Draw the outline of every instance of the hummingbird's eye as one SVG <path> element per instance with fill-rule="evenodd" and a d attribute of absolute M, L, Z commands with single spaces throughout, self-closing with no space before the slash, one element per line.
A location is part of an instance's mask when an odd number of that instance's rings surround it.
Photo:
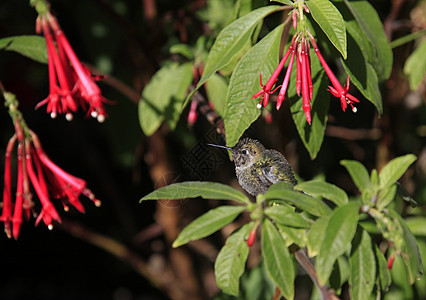
<path fill-rule="evenodd" d="M 247 150 L 242 150 L 242 154 L 244 155 L 247 154 Z"/>

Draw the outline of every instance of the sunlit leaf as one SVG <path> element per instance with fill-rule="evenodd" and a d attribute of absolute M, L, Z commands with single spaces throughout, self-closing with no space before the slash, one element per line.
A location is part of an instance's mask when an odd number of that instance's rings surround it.
<path fill-rule="evenodd" d="M 273 72 L 278 64 L 278 56 L 281 33 L 284 26 L 280 25 L 265 37 L 245 54 L 236 67 L 231 78 L 226 99 L 225 116 L 224 121 L 225 125 L 227 146 L 232 146 L 236 144 L 244 132 L 260 115 L 260 110 L 256 108 L 257 102 L 251 97 L 260 89 L 259 80 L 259 74 L 262 74 L 262 78 L 265 82 Z"/>
<path fill-rule="evenodd" d="M 351 177 L 355 184 L 361 192 L 364 192 L 370 185 L 370 177 L 367 170 L 366 169 L 360 162 L 349 160 L 343 160 L 339 163 L 346 168 Z"/>
<path fill-rule="evenodd" d="M 315 216 L 322 216 L 327 215 L 332 211 L 325 203 L 318 199 L 297 191 L 288 190 L 286 184 L 282 182 L 278 182 L 269 188 L 268 192 L 264 194 L 264 198 L 269 201 L 276 200 L 282 200 L 299 208 Z"/>
<path fill-rule="evenodd" d="M 262 255 L 268 274 L 279 288 L 284 297 L 288 299 L 292 299 L 294 295 L 294 279 L 295 277 L 293 263 L 288 248 L 285 246 L 284 241 L 275 226 L 268 219 L 264 219 L 262 226 Z"/>
<path fill-rule="evenodd" d="M 342 255 L 348 248 L 355 233 L 358 221 L 358 216 L 360 204 L 356 202 L 350 202 L 335 209 L 328 222 L 323 242 L 317 257 L 315 266 L 318 274 L 319 284 L 324 285 L 331 274 L 332 268 L 338 256 Z"/>
<path fill-rule="evenodd" d="M 226 241 L 226 244 L 223 246 L 218 255 L 215 262 L 215 275 L 217 286 L 226 293 L 232 295 L 237 296 L 239 293 L 239 283 L 241 275 L 244 273 L 245 267 L 245 263 L 247 259 L 249 251 L 245 238 L 253 228 L 254 223 L 252 222 L 243 226 L 231 234 Z"/>
<path fill-rule="evenodd" d="M 313 18 L 328 37 L 330 41 L 342 55 L 345 60 L 347 55 L 346 42 L 346 31 L 345 24 L 342 17 L 340 13 L 332 3 L 328 0 L 310 0 L 305 2 L 310 11 Z"/>
<path fill-rule="evenodd" d="M 412 154 L 409 154 L 404 156 L 398 157 L 392 160 L 383 167 L 379 174 L 380 189 L 383 189 L 395 183 L 406 171 L 411 164 L 416 160 L 416 156 Z"/>
<path fill-rule="evenodd" d="M 295 189 L 298 190 L 303 191 L 312 196 L 317 197 L 323 197 L 331 201 L 339 206 L 346 204 L 348 201 L 348 196 L 343 190 L 336 186 L 332 184 L 328 183 L 324 181 L 306 181 L 302 182 L 295 186 Z"/>
<path fill-rule="evenodd" d="M 349 282 L 351 299 L 357 299 L 361 300 L 368 299 L 372 292 L 374 287 L 376 275 L 376 266 L 375 255 L 373 251 L 371 239 L 368 233 L 360 228 L 357 232 L 353 241 L 350 257 L 350 273 Z"/>
<path fill-rule="evenodd" d="M 173 247 L 178 247 L 187 243 L 190 241 L 200 239 L 210 235 L 233 221 L 246 207 L 240 206 L 221 206 L 214 209 L 212 209 L 195 220 L 183 229 L 174 242 Z"/>
<path fill-rule="evenodd" d="M 16 36 L 4 38 L 0 39 L 0 50 L 14 51 L 22 55 L 41 63 L 48 63 L 47 54 L 46 42 L 44 38 L 40 36 L 26 35 L 21 36 Z"/>
<path fill-rule="evenodd" d="M 247 204 L 251 204 L 250 200 L 243 194 L 237 190 L 227 185 L 212 182 L 188 181 L 169 185 L 156 190 L 145 196 L 139 201 L 149 200 L 172 199 L 180 199 L 200 197 L 207 199 L 228 200 L 232 200 Z"/>

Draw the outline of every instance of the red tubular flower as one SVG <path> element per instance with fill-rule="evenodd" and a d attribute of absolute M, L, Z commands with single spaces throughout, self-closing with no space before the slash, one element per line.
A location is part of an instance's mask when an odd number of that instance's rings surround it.
<path fill-rule="evenodd" d="M 352 111 L 355 112 L 358 110 L 354 107 L 353 103 L 356 102 L 358 103 L 360 101 L 358 99 L 348 93 L 349 87 L 349 76 L 348 76 L 346 85 L 343 88 L 340 83 L 331 70 L 325 61 L 321 54 L 315 41 L 313 37 L 311 37 L 310 40 L 319 59 L 324 69 L 332 84 L 332 86 L 329 86 L 329 90 L 335 97 L 340 98 L 342 110 L 345 111 L 348 104 L 352 107 Z"/>
<path fill-rule="evenodd" d="M 289 48 L 282 59 L 281 60 L 279 64 L 265 85 L 262 84 L 262 81 L 261 74 L 259 74 L 260 78 L 260 85 L 262 89 L 255 94 L 252 98 L 252 99 L 257 98 L 261 95 L 261 100 L 257 107 L 259 108 L 264 107 L 268 104 L 269 98 L 269 94 L 273 93 L 280 87 L 278 87 L 272 91 L 271 90 L 277 79 L 278 75 L 279 75 L 292 51 L 295 42 L 296 36 L 294 36 Z"/>
<path fill-rule="evenodd" d="M 48 97 L 37 105 L 37 108 L 47 103 L 47 111 L 53 119 L 58 113 L 66 115 L 67 120 L 71 120 L 73 113 L 77 110 L 78 104 L 91 116 L 95 118 L 100 122 L 104 121 L 107 116 L 103 104 L 109 101 L 101 95 L 101 91 L 94 80 L 99 80 L 103 76 L 92 76 L 88 68 L 81 63 L 68 41 L 60 27 L 55 17 L 48 13 L 37 18 L 36 27 L 37 31 L 42 30 L 45 37 L 48 53 L 49 75 L 50 89 Z"/>
<path fill-rule="evenodd" d="M 21 225 L 23 221 L 23 206 L 24 178 L 24 174 L 23 151 L 22 146 L 20 143 L 18 146 L 17 170 L 17 187 L 15 204 L 13 218 L 12 217 L 13 229 L 13 236 L 16 240 L 19 235 Z"/>
<path fill-rule="evenodd" d="M 197 106 L 197 102 L 192 100 L 190 110 L 187 118 L 188 124 L 188 125 L 192 127 L 195 123 L 198 117 Z"/>
<path fill-rule="evenodd" d="M 289 63 L 284 80 L 277 98 L 277 102 L 276 109 L 279 110 L 284 99 L 286 91 L 287 90 L 290 78 L 291 72 L 293 65 L 296 51 L 295 50 L 293 46 L 292 51 L 292 55 L 290 59 Z"/>
<path fill-rule="evenodd" d="M 256 238 L 256 232 L 257 226 L 251 230 L 248 237 L 247 242 L 248 247 L 252 247 L 255 242 Z"/>
<path fill-rule="evenodd" d="M 9 141 L 7 147 L 5 157 L 4 185 L 3 194 L 3 203 L 2 214 L 0 220 L 4 222 L 4 229 L 8 237 L 11 238 L 11 229 L 12 213 L 11 180 L 11 157 L 13 148 L 17 138 L 15 134 Z"/>
<path fill-rule="evenodd" d="M 5 177 L 3 195 L 3 206 L 0 221 L 4 222 L 5 230 L 8 237 L 18 238 L 23 219 L 24 211 L 27 219 L 30 217 L 30 209 L 33 205 L 31 198 L 29 182 L 32 185 L 37 195 L 42 207 L 40 212 L 35 222 L 37 226 L 42 219 L 49 229 L 53 228 L 53 221 L 61 222 L 61 218 L 52 200 L 55 199 L 60 199 L 64 206 L 64 210 L 68 210 L 68 205 L 72 205 L 79 211 L 84 213 L 84 208 L 79 199 L 80 194 L 84 195 L 94 202 L 96 206 L 100 206 L 100 201 L 96 199 L 92 192 L 87 188 L 84 180 L 71 175 L 63 170 L 51 161 L 44 152 L 36 134 L 29 129 L 26 137 L 24 136 L 18 121 L 15 119 L 15 127 L 17 132 L 10 140 L 6 151 L 5 170 Z M 14 146 L 18 139 L 18 144 L 17 151 L 18 155 L 17 160 L 17 182 L 16 197 L 14 205 L 12 203 L 11 180 L 11 157 Z"/>
<path fill-rule="evenodd" d="M 311 106 L 309 100 L 310 100 L 309 95 L 310 97 L 309 90 L 309 84 L 308 73 L 310 73 L 310 71 L 308 71 L 309 67 L 307 60 L 307 56 L 305 55 L 306 49 L 306 43 L 302 42 L 302 50 L 301 55 L 300 55 L 302 60 L 301 64 L 302 82 L 302 87 L 303 109 L 308 123 L 311 124 L 311 116 L 310 112 Z"/>
<path fill-rule="evenodd" d="M 298 44 L 298 48 L 296 52 L 296 65 L 297 69 L 296 88 L 296 92 L 298 96 L 300 96 L 302 83 L 302 68 L 301 53 L 300 44 Z"/>
<path fill-rule="evenodd" d="M 395 257 L 395 255 L 393 254 L 389 257 L 388 261 L 387 266 L 390 271 L 392 269 Z"/>

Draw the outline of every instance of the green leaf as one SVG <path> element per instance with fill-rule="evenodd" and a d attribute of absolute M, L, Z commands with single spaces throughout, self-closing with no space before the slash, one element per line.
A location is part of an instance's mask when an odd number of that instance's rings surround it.
<path fill-rule="evenodd" d="M 380 81 L 387 79 L 390 75 L 393 59 L 392 51 L 383 28 L 383 25 L 377 13 L 368 1 L 349 1 L 345 0 L 346 5 L 352 13 L 371 45 L 373 51 L 373 55 L 370 61 L 374 68 L 378 76 Z"/>
<path fill-rule="evenodd" d="M 265 263 L 266 269 L 269 275 L 277 286 L 278 286 L 283 296 L 288 299 L 293 299 L 294 293 L 294 278 L 295 278 L 293 262 L 290 256 L 289 249 L 285 246 L 284 241 L 276 228 L 268 219 L 264 219 L 262 229 L 262 256 Z"/>
<path fill-rule="evenodd" d="M 292 117 L 300 137 L 312 160 L 317 156 L 322 144 L 327 123 L 330 98 L 327 89 L 327 82 L 318 59 L 313 59 L 311 62 L 311 73 L 313 84 L 313 97 L 311 111 L 311 115 L 312 121 L 310 126 L 307 122 L 305 114 L 302 107 L 303 103 L 302 98 L 296 95 L 296 84 L 297 74 L 296 69 L 294 66 L 291 74 L 290 81 L 289 92 L 288 90 L 290 100 Z M 310 53 L 313 54 L 313 49 Z"/>
<path fill-rule="evenodd" d="M 380 91 L 378 78 L 376 73 L 374 69 L 370 63 L 366 62 L 360 58 L 359 53 L 361 52 L 356 52 L 356 47 L 352 45 L 351 39 L 347 39 L 349 40 L 349 57 L 347 61 L 341 60 L 341 61 L 346 72 L 350 75 L 350 79 L 353 83 L 363 95 L 367 99 L 375 106 L 379 114 L 383 114 L 383 106 L 382 99 Z M 354 53 L 354 55 L 350 54 Z"/>
<path fill-rule="evenodd" d="M 149 136 L 153 134 L 159 127 L 164 120 L 167 120 L 171 128 L 174 128 L 179 118 L 181 106 L 192 80 L 192 67 L 191 63 L 180 65 L 177 63 L 171 63 L 161 68 L 153 77 L 144 90 L 138 106 L 139 114 L 139 119 L 141 127 L 144 133 Z"/>
<path fill-rule="evenodd" d="M 368 299 L 372 293 L 375 284 L 376 272 L 376 265 L 375 256 L 373 251 L 371 239 L 368 233 L 360 227 L 352 243 L 352 246 L 350 258 L 350 273 L 349 282 L 351 299 L 357 299 L 361 300 Z"/>
<path fill-rule="evenodd" d="M 392 281 L 390 272 L 388 268 L 386 259 L 383 254 L 377 246 L 375 245 L 374 247 L 375 251 L 375 255 L 377 259 L 378 268 L 378 272 L 380 283 L 380 287 L 383 292 L 386 292 L 389 288 L 390 285 Z"/>
<path fill-rule="evenodd" d="M 359 162 L 351 160 L 343 160 L 339 163 L 346 168 L 351 177 L 355 184 L 361 192 L 364 192 L 370 185 L 370 178 L 368 172 L 364 166 Z"/>
<path fill-rule="evenodd" d="M 259 80 L 259 73 L 261 73 L 263 80 L 267 80 L 278 65 L 278 59 L 281 34 L 284 25 L 280 25 L 271 32 L 245 54 L 236 67 L 230 80 L 226 101 L 224 122 L 225 126 L 227 146 L 232 146 L 236 144 L 243 133 L 260 115 L 260 110 L 256 108 L 257 102 L 251 97 L 260 89 Z"/>
<path fill-rule="evenodd" d="M 381 191 L 378 198 L 376 206 L 379 211 L 381 211 L 389 205 L 395 198 L 397 190 L 397 186 L 395 183 L 393 184 L 387 188 Z"/>
<path fill-rule="evenodd" d="M 317 219 L 310 229 L 307 236 L 307 242 L 308 256 L 310 257 L 314 257 L 318 255 L 319 251 L 324 240 L 324 238 L 328 222 L 329 222 L 330 216 L 325 216 Z"/>
<path fill-rule="evenodd" d="M 345 24 L 342 17 L 340 13 L 332 3 L 328 0 L 310 0 L 305 2 L 310 11 L 310 13 L 316 22 L 328 37 L 330 41 L 335 47 L 342 55 L 345 60 L 347 56 L 346 33 L 346 29 Z"/>
<path fill-rule="evenodd" d="M 208 100 L 212 102 L 215 110 L 219 115 L 223 118 L 225 110 L 226 98 L 227 91 L 228 87 L 228 83 L 225 78 L 217 74 L 213 74 L 206 83 L 206 89 Z"/>
<path fill-rule="evenodd" d="M 426 35 L 426 29 L 423 29 L 406 35 L 401 37 L 394 40 L 392 40 L 391 45 L 392 49 L 396 48 L 402 45 L 417 39 L 423 36 L 424 35 Z"/>
<path fill-rule="evenodd" d="M 412 154 L 407 154 L 407 155 L 395 158 L 383 167 L 379 174 L 379 178 L 380 188 L 383 189 L 388 187 L 396 182 L 406 171 L 411 164 L 416 160 L 416 156 Z"/>
<path fill-rule="evenodd" d="M 307 242 L 307 238 L 306 229 L 302 228 L 296 228 L 283 225 L 276 223 L 276 226 L 281 234 L 285 242 L 285 246 L 288 247 L 293 244 L 296 244 L 298 247 L 303 248 L 306 246 Z"/>
<path fill-rule="evenodd" d="M 175 248 L 185 244 L 193 240 L 197 240 L 206 237 L 220 229 L 226 225 L 232 222 L 241 212 L 245 210 L 245 206 L 221 206 L 214 209 L 212 209 L 195 220 L 183 229 L 174 242 L 172 246 Z"/>
<path fill-rule="evenodd" d="M 249 249 L 245 238 L 253 228 L 255 222 L 250 222 L 232 233 L 228 238 L 225 245 L 223 246 L 218 255 L 215 262 L 215 275 L 217 286 L 224 292 L 231 295 L 236 296 L 239 294 L 239 280 L 245 269 L 245 263 L 248 257 Z"/>
<path fill-rule="evenodd" d="M 277 182 L 277 183 L 271 186 L 267 192 L 263 195 L 266 200 L 282 200 L 295 206 L 313 215 L 318 217 L 330 214 L 331 210 L 325 203 L 320 200 L 302 193 L 292 190 L 288 190 L 286 185 L 281 182 Z"/>
<path fill-rule="evenodd" d="M 300 216 L 300 214 L 295 212 L 293 207 L 290 207 L 286 205 L 275 205 L 264 209 L 264 213 L 269 217 L 276 223 L 293 227 L 297 227 L 306 228 L 310 226 L 310 224 L 307 220 Z"/>
<path fill-rule="evenodd" d="M 30 35 L 23 35 L 21 36 L 16 36 L 4 38 L 0 39 L 0 49 L 9 51 L 13 51 L 41 63 L 48 63 L 46 43 L 44 38 L 40 36 Z"/>
<path fill-rule="evenodd" d="M 299 183 L 294 187 L 297 190 L 303 191 L 310 195 L 314 197 L 323 197 L 333 202 L 338 206 L 345 205 L 348 201 L 348 196 L 343 190 L 336 186 L 332 184 L 328 183 L 324 181 L 307 181 Z"/>
<path fill-rule="evenodd" d="M 425 76 L 426 72 L 426 38 L 421 43 L 411 54 L 407 59 L 404 66 L 404 72 L 408 77 L 410 85 L 411 90 L 417 90 L 418 86 L 423 80 Z"/>
<path fill-rule="evenodd" d="M 243 49 L 247 41 L 250 37 L 257 23 L 269 14 L 281 8 L 278 6 L 267 6 L 255 10 L 250 13 L 243 16 L 224 28 L 219 34 L 209 53 L 204 70 L 203 74 L 201 78 L 193 92 L 194 92 L 206 82 L 214 73 L 227 65 L 232 59 L 236 55 Z M 189 95 L 187 99 L 188 100 L 192 95 Z"/>
<path fill-rule="evenodd" d="M 412 217 L 405 219 L 406 224 L 411 232 L 416 236 L 426 236 L 426 218 L 424 217 Z"/>
<path fill-rule="evenodd" d="M 422 261 L 415 237 L 411 232 L 406 224 L 404 219 L 395 211 L 393 209 L 389 209 L 389 215 L 395 219 L 398 220 L 403 230 L 403 236 L 404 244 L 402 256 L 407 268 L 408 274 L 408 278 L 410 285 L 414 284 L 416 280 L 420 278 L 423 272 L 423 267 Z"/>
<path fill-rule="evenodd" d="M 348 248 L 355 233 L 358 221 L 358 216 L 360 204 L 356 202 L 350 202 L 341 207 L 336 208 L 331 216 L 327 226 L 324 240 L 322 244 L 316 260 L 316 268 L 320 285 L 324 285 L 332 272 L 332 268 L 337 258 L 345 252 Z"/>
<path fill-rule="evenodd" d="M 185 57 L 190 60 L 194 59 L 194 55 L 193 50 L 189 45 L 185 44 L 175 44 L 170 47 L 169 52 L 172 54 L 179 54 Z"/>
<path fill-rule="evenodd" d="M 156 190 L 145 196 L 139 201 L 149 200 L 172 199 L 180 199 L 200 197 L 207 199 L 228 200 L 232 200 L 247 204 L 251 204 L 250 200 L 243 194 L 237 190 L 229 186 L 223 184 L 211 182 L 188 181 L 169 185 Z"/>

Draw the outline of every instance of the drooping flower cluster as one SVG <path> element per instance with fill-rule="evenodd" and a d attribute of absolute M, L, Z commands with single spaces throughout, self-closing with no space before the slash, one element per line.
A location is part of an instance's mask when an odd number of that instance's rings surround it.
<path fill-rule="evenodd" d="M 262 89 L 255 94 L 252 98 L 256 98 L 261 97 L 258 108 L 264 107 L 268 104 L 270 95 L 280 88 L 277 98 L 276 109 L 280 109 L 286 93 L 290 79 L 291 72 L 294 64 L 296 64 L 297 77 L 296 80 L 296 92 L 299 97 L 302 93 L 303 108 L 307 122 L 311 125 L 311 103 L 313 95 L 313 88 L 311 74 L 310 46 L 309 41 L 311 42 L 312 46 L 332 84 L 328 90 L 336 97 L 340 98 L 342 110 L 345 111 L 349 104 L 354 112 L 358 111 L 354 106 L 354 102 L 360 101 L 348 93 L 349 87 L 349 75 L 346 84 L 343 88 L 340 83 L 331 70 L 322 56 L 314 39 L 305 26 L 297 27 L 297 23 L 298 18 L 303 18 L 303 13 L 301 9 L 295 9 L 291 12 L 294 28 L 298 29 L 291 42 L 287 51 L 277 67 L 265 85 L 262 84 L 262 79 L 260 74 L 260 84 Z M 278 86 L 273 91 L 272 89 L 276 82 L 278 77 L 289 57 L 290 57 L 289 63 L 285 75 L 282 85 Z M 302 6 L 306 13 L 310 11 L 304 6 Z"/>
<path fill-rule="evenodd" d="M 64 114 L 67 120 L 72 120 L 74 111 L 75 113 L 79 106 L 91 116 L 101 122 L 105 120 L 106 114 L 103 103 L 109 101 L 101 95 L 101 90 L 94 81 L 102 79 L 102 76 L 93 76 L 87 67 L 81 63 L 60 27 L 55 17 L 49 11 L 39 14 L 36 23 L 36 32 L 44 34 L 47 46 L 49 81 L 49 94 L 47 98 L 37 104 L 36 108 L 47 104 L 47 111 L 53 119 L 59 114 Z"/>
<path fill-rule="evenodd" d="M 53 229 L 53 221 L 61 222 L 61 218 L 54 204 L 51 200 L 56 199 L 61 201 L 65 211 L 69 211 L 69 205 L 73 206 L 82 213 L 86 212 L 79 199 L 80 194 L 84 195 L 94 202 L 96 206 L 100 206 L 101 203 L 87 187 L 85 181 L 66 172 L 49 159 L 44 151 L 36 134 L 28 129 L 24 132 L 18 118 L 15 118 L 14 123 L 16 132 L 9 141 L 6 151 L 5 158 L 3 201 L 2 213 L 0 219 L 4 224 L 4 228 L 8 237 L 18 238 L 23 218 L 29 220 L 32 211 L 36 215 L 35 209 L 36 205 L 33 201 L 33 197 L 30 186 L 32 186 L 37 195 L 41 205 L 41 209 L 35 222 L 37 226 L 42 219 L 49 229 Z M 16 196 L 13 204 L 12 189 L 12 153 L 16 143 L 18 143 L 17 150 L 17 167 Z"/>

